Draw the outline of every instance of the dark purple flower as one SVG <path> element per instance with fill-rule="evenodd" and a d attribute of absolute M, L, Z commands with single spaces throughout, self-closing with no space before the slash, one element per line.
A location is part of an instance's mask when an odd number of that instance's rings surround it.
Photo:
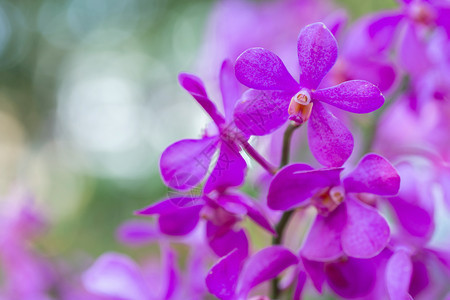
<path fill-rule="evenodd" d="M 341 166 L 351 154 L 353 149 L 353 138 L 350 132 L 321 102 L 330 104 L 344 110 L 356 113 L 369 113 L 381 107 L 384 102 L 384 97 L 376 86 L 366 81 L 357 80 L 349 81 L 333 87 L 322 89 L 317 89 L 323 78 L 334 64 L 337 58 L 337 41 L 323 23 L 314 23 L 304 28 L 300 33 L 298 40 L 298 57 L 301 70 L 300 83 L 297 83 L 287 70 L 280 58 L 270 51 L 260 48 L 254 48 L 247 50 L 237 59 L 235 67 L 236 76 L 240 82 L 253 89 L 246 92 L 236 106 L 234 113 L 236 124 L 244 133 L 251 135 L 265 135 L 279 127 L 288 119 L 300 124 L 309 120 L 308 135 L 311 150 L 316 159 L 325 166 Z"/>
<path fill-rule="evenodd" d="M 352 257 L 361 258 L 370 258 L 378 254 L 388 243 L 390 235 L 390 230 L 387 223 L 374 207 L 374 195 L 391 196 L 398 193 L 400 182 L 400 177 L 392 165 L 385 159 L 375 154 L 368 154 L 363 158 L 355 169 L 341 180 L 340 174 L 344 168 L 315 169 L 305 164 L 293 164 L 282 169 L 274 178 L 269 188 L 268 201 L 268 207 L 277 210 L 287 210 L 297 207 L 313 206 L 317 208 L 318 214 L 303 245 L 301 252 L 304 257 L 310 260 L 323 261 L 333 260 L 345 254 Z"/>
<path fill-rule="evenodd" d="M 239 97 L 239 87 L 233 73 L 233 67 L 229 61 L 225 61 L 222 66 L 220 74 L 220 84 L 225 115 L 220 114 L 213 102 L 209 99 L 202 81 L 196 76 L 184 73 L 179 74 L 179 81 L 182 87 L 189 92 L 211 117 L 217 129 L 212 135 L 206 134 L 202 139 L 188 139 L 179 141 L 169 146 L 162 154 L 160 162 L 160 168 L 163 181 L 170 187 L 179 190 L 188 190 L 198 185 L 207 174 L 214 154 L 219 149 L 218 160 L 207 181 L 204 188 L 206 192 L 226 186 L 238 186 L 243 182 L 246 168 L 246 163 L 239 153 L 239 140 L 246 140 L 245 136 L 234 126 L 233 117 L 233 108 Z"/>

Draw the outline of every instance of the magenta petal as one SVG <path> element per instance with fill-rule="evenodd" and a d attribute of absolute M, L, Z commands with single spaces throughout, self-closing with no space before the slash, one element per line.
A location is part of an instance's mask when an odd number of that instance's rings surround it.
<path fill-rule="evenodd" d="M 216 107 L 214 103 L 208 98 L 203 82 L 196 76 L 191 74 L 184 73 L 180 73 L 178 77 L 179 82 L 182 87 L 191 94 L 194 98 L 203 108 L 210 116 L 215 123 L 219 126 L 225 123 L 225 120 L 222 115 L 218 112 Z"/>
<path fill-rule="evenodd" d="M 240 89 L 239 84 L 235 76 L 233 65 L 231 61 L 225 60 L 222 65 L 220 75 L 220 86 L 222 97 L 223 104 L 224 108 L 225 117 L 228 122 L 231 121 L 233 115 L 233 111 L 237 101 L 240 96 Z"/>
<path fill-rule="evenodd" d="M 427 47 L 425 43 L 421 42 L 416 31 L 416 27 L 412 24 L 408 24 L 400 47 L 400 52 L 398 56 L 400 61 L 401 66 L 409 73 L 414 76 L 420 76 L 425 73 L 427 69 L 431 66 L 431 62 L 428 60 Z M 422 59 L 417 59 L 419 57 Z"/>
<path fill-rule="evenodd" d="M 138 212 L 139 215 L 149 215 L 158 214 L 159 216 L 158 221 L 161 233 L 177 236 L 184 235 L 192 231 L 199 221 L 199 213 L 204 204 L 201 201 L 198 205 L 198 199 L 185 197 L 186 198 L 176 198 L 164 200 L 148 207 Z M 176 203 L 180 201 L 186 203 L 185 207 L 179 206 Z M 186 204 L 192 200 L 192 205 L 188 205 Z"/>
<path fill-rule="evenodd" d="M 141 220 L 133 220 L 122 223 L 117 230 L 117 238 L 123 243 L 133 245 L 139 245 L 144 244 L 155 241 L 160 237 L 160 233 L 156 226 L 152 223 L 147 221 Z"/>
<path fill-rule="evenodd" d="M 265 135 L 270 133 L 285 123 L 289 116 L 288 109 L 292 93 L 276 91 L 247 90 L 242 96 L 242 97 L 235 107 L 234 116 L 235 123 L 238 128 L 248 135 Z"/>
<path fill-rule="evenodd" d="M 385 278 L 388 292 L 391 299 L 395 299 L 404 300 L 412 299 L 408 292 L 412 274 L 413 269 L 412 265 L 411 260 L 408 253 L 404 249 L 399 249 L 392 255 L 387 264 Z"/>
<path fill-rule="evenodd" d="M 350 197 L 347 197 L 346 201 L 347 211 L 347 222 L 342 232 L 342 247 L 344 252 L 349 256 L 359 258 L 372 258 L 381 252 L 387 244 L 390 238 L 390 229 L 385 219 L 379 214 L 377 210 Z"/>
<path fill-rule="evenodd" d="M 358 113 L 368 113 L 378 109 L 384 104 L 384 97 L 377 87 L 369 82 L 361 80 L 351 80 L 329 88 L 318 90 L 312 93 L 312 99 L 324 102 L 349 112 Z"/>
<path fill-rule="evenodd" d="M 211 138 L 204 138 L 199 140 L 189 139 L 179 141 L 169 146 L 162 154 L 160 161 L 160 167 L 162 178 L 165 184 L 172 188 L 179 190 L 186 190 L 191 189 L 198 185 L 205 176 L 208 171 L 212 159 L 212 155 L 216 152 L 218 140 L 216 136 Z"/>
<path fill-rule="evenodd" d="M 303 257 L 301 257 L 302 263 L 305 270 L 312 282 L 317 291 L 321 294 L 323 289 L 323 285 L 325 281 L 324 264 L 323 262 L 320 262 L 309 260 Z"/>
<path fill-rule="evenodd" d="M 308 139 L 310 148 L 312 153 L 319 163 L 328 167 L 339 167 L 348 159 L 352 152 L 354 143 L 352 135 L 342 122 L 338 119 L 319 102 L 314 102 L 311 117 L 308 122 Z"/>
<path fill-rule="evenodd" d="M 288 267 L 298 263 L 298 258 L 287 249 L 281 246 L 272 246 L 263 249 L 252 256 L 246 261 L 240 275 L 237 290 L 240 297 L 245 299 L 250 290 L 261 283 L 276 277 L 281 272 Z"/>
<path fill-rule="evenodd" d="M 142 273 L 137 264 L 125 255 L 113 253 L 105 253 L 83 274 L 82 279 L 85 288 L 91 293 L 112 298 L 144 300 L 148 299 L 151 296 L 147 285 Z"/>
<path fill-rule="evenodd" d="M 314 23 L 303 28 L 299 35 L 297 45 L 299 62 L 301 70 L 300 79 L 301 86 L 311 89 L 316 89 L 324 77 L 336 62 L 338 51 L 337 43 L 333 35 L 323 23 Z"/>
<path fill-rule="evenodd" d="M 379 14 L 374 17 L 371 23 L 368 27 L 368 32 L 370 37 L 375 44 L 374 45 L 377 49 L 381 51 L 389 47 L 394 39 L 395 32 L 397 28 L 397 26 L 404 17 L 403 13 L 398 13 L 396 10 L 391 12 L 384 12 Z"/>
<path fill-rule="evenodd" d="M 263 48 L 252 48 L 243 52 L 236 61 L 235 68 L 236 77 L 241 83 L 251 88 L 261 90 L 280 90 L 296 92 L 299 89 L 298 84 L 292 77 L 279 57 L 275 54 Z"/>
<path fill-rule="evenodd" d="M 345 205 L 340 205 L 326 217 L 319 215 L 316 218 L 301 249 L 301 255 L 309 260 L 318 261 L 326 261 L 333 260 L 343 255 L 341 243 L 341 233 L 347 220 Z"/>
<path fill-rule="evenodd" d="M 345 177 L 343 181 L 346 192 L 365 193 L 370 193 L 380 195 L 395 195 L 398 193 L 400 186 L 400 177 L 396 169 L 384 158 L 376 154 L 371 153 L 364 156 L 355 169 Z"/>
<path fill-rule="evenodd" d="M 222 300 L 230 300 L 234 298 L 237 283 L 240 269 L 243 259 L 239 253 L 235 250 L 220 259 L 211 269 L 208 274 L 206 278 L 206 284 L 209 292 L 217 297 Z"/>
<path fill-rule="evenodd" d="M 216 226 L 210 222 L 207 222 L 207 235 L 209 244 L 214 253 L 221 257 L 227 254 L 236 249 L 236 250 L 241 257 L 248 257 L 249 245 L 248 240 L 244 230 L 242 229 L 235 231 L 232 229 L 225 229 L 221 227 Z"/>
<path fill-rule="evenodd" d="M 269 207 L 274 210 L 287 210 L 303 204 L 321 188 L 337 185 L 341 182 L 339 178 L 342 168 L 325 169 L 313 170 L 310 166 L 303 164 L 294 164 L 286 167 L 279 171 L 273 179 L 270 185 L 268 195 L 267 202 Z"/>
<path fill-rule="evenodd" d="M 204 186 L 204 193 L 207 194 L 214 190 L 223 191 L 229 187 L 238 186 L 242 184 L 244 180 L 246 168 L 247 166 L 238 149 L 233 142 L 225 141 L 221 143 L 218 158 L 215 166 Z"/>
<path fill-rule="evenodd" d="M 399 197 L 393 197 L 388 199 L 390 203 L 394 209 L 396 215 L 403 229 L 411 235 L 415 237 L 423 238 L 426 240 L 431 236 L 434 231 L 434 222 L 433 213 L 428 211 L 417 204 L 413 203 L 412 199 L 407 199 L 410 201 L 406 201 Z"/>
<path fill-rule="evenodd" d="M 336 293 L 338 295 L 344 298 L 350 298 L 363 297 L 369 294 L 373 290 L 376 280 L 376 267 L 373 261 L 348 257 L 345 260 L 327 264 L 326 263 L 325 270 L 327 281 L 330 286 Z"/>
<path fill-rule="evenodd" d="M 246 207 L 247 211 L 247 216 L 253 220 L 253 221 L 272 234 L 275 234 L 275 230 L 274 230 L 273 226 L 265 214 L 263 210 L 257 202 L 249 197 L 245 195 L 240 194 L 235 196 L 239 197 L 239 198 L 242 204 Z"/>

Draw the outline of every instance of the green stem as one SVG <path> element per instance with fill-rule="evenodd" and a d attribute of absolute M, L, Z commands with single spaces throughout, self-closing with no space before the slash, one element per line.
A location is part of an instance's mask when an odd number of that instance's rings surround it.
<path fill-rule="evenodd" d="M 302 125 L 291 123 L 286 129 L 283 139 L 282 157 L 281 158 L 280 169 L 289 163 L 290 152 L 290 148 L 292 135 L 295 130 Z M 275 228 L 276 234 L 272 239 L 272 245 L 281 245 L 284 231 L 290 219 L 294 212 L 293 209 L 283 213 L 282 217 L 278 223 Z M 277 299 L 281 292 L 278 286 L 279 282 L 279 278 L 277 277 L 271 281 L 272 289 L 271 299 Z"/>

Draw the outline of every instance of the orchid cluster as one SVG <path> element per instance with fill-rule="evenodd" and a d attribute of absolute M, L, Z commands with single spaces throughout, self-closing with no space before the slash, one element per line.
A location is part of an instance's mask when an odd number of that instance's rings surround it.
<path fill-rule="evenodd" d="M 154 299 L 319 299 L 330 296 L 339 299 L 450 299 L 450 252 L 448 218 L 450 211 L 450 2 L 438 0 L 402 0 L 398 9 L 368 15 L 348 26 L 346 13 L 325 2 L 308 0 L 257 3 L 235 0 L 218 2 L 209 23 L 198 75 L 180 73 L 178 83 L 203 109 L 211 119 L 199 138 L 179 140 L 166 148 L 160 159 L 161 178 L 169 190 L 168 197 L 135 212 L 141 219 L 128 221 L 118 229 L 118 239 L 127 245 L 139 246 L 158 245 L 159 256 L 137 262 L 126 255 L 112 252 L 103 254 L 80 276 L 85 292 L 95 299 L 135 300 Z"/>

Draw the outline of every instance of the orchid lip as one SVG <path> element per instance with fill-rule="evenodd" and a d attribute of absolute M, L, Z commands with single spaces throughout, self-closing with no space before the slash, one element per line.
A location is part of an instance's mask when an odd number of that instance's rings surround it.
<path fill-rule="evenodd" d="M 308 120 L 311 114 L 312 110 L 313 103 L 311 101 L 310 90 L 303 88 L 291 98 L 290 104 L 288 108 L 288 112 L 290 116 L 289 119 L 294 122 L 298 124 L 302 124 Z"/>

